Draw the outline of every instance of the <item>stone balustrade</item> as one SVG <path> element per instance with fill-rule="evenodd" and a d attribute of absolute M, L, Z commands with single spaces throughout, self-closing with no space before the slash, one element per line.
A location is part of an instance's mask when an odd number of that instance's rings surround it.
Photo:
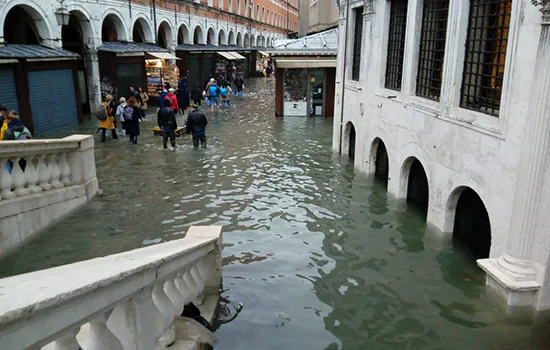
<path fill-rule="evenodd" d="M 0 225 L 4 228 L 0 232 L 0 255 L 20 245 L 27 239 L 48 225 L 90 200 L 98 191 L 98 183 L 96 174 L 93 137 L 88 135 L 74 135 L 60 139 L 9 141 L 0 142 Z"/>
<path fill-rule="evenodd" d="M 0 349 L 16 350 L 20 349 L 91 350 L 144 350 L 163 349 L 172 344 L 179 349 L 178 342 L 189 342 L 184 339 L 179 339 L 176 335 L 186 334 L 187 329 L 175 329 L 181 323 L 175 322 L 187 303 L 201 299 L 206 295 L 218 296 L 221 279 L 221 227 L 195 227 L 190 228 L 185 238 L 157 245 L 105 257 L 12 277 L 0 280 Z"/>

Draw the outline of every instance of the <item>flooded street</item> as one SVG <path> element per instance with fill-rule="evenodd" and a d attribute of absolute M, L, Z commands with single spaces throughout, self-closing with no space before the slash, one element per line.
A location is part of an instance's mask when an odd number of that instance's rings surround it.
<path fill-rule="evenodd" d="M 208 150 L 194 151 L 189 137 L 179 139 L 176 151 L 162 151 L 161 139 L 152 135 L 153 117 L 142 123 L 139 144 L 135 147 L 125 140 L 96 144 L 97 174 L 104 194 L 0 263 L 2 277 L 110 254 L 183 237 L 190 225 L 224 225 L 224 255 L 222 303 L 244 303 L 244 310 L 230 323 L 218 325 L 219 349 L 549 349 L 550 339 L 548 326 L 522 323 L 507 316 L 499 300 L 486 293 L 484 276 L 472 260 L 439 233 L 427 228 L 419 216 L 404 203 L 387 196 L 384 189 L 367 176 L 354 171 L 352 164 L 331 152 L 332 119 L 299 118 L 274 119 L 274 81 L 259 79 L 246 84 L 252 89 L 245 99 L 234 98 L 232 110 L 208 113 Z M 79 132 L 94 132 L 96 125 L 81 126 Z"/>

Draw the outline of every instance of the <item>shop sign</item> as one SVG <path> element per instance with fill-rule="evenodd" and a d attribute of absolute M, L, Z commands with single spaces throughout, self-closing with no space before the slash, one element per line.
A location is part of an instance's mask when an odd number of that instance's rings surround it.
<path fill-rule="evenodd" d="M 307 116 L 307 102 L 295 101 L 297 102 L 284 102 L 284 116 Z"/>

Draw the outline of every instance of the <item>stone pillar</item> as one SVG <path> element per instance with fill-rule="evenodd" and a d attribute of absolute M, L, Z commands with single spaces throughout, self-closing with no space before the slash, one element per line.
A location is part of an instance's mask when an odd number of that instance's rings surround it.
<path fill-rule="evenodd" d="M 368 78 L 368 74 L 370 66 L 369 63 L 373 61 L 366 57 L 370 58 L 371 54 L 372 31 L 372 27 L 374 19 L 375 12 L 373 6 L 373 0 L 365 0 L 363 15 L 363 33 L 361 67 L 361 81 L 367 85 L 371 83 Z M 376 78 L 372 82 L 372 83 L 376 83 Z"/>
<path fill-rule="evenodd" d="M 522 148 L 510 228 L 506 249 L 503 255 L 496 259 L 484 259 L 478 261 L 479 266 L 487 272 L 487 283 L 507 299 L 508 305 L 513 306 L 535 306 L 535 299 L 541 286 L 537 278 L 533 265 L 532 257 L 533 245 L 536 235 L 536 218 L 540 204 L 540 194 L 542 193 L 545 170 L 548 165 L 548 151 L 550 144 L 550 101 L 548 97 L 550 93 L 550 51 L 550 1 L 546 0 L 542 1 L 533 0 L 533 5 L 542 5 L 542 25 L 535 69 L 535 74 L 531 88 L 531 99 L 528 110 Z"/>
<path fill-rule="evenodd" d="M 88 90 L 89 98 L 90 108 L 92 116 L 98 108 L 101 103 L 102 98 L 101 93 L 101 84 L 99 67 L 98 54 L 96 50 L 90 50 L 85 53 L 85 58 L 84 56 L 85 64 L 86 82 Z"/>
<path fill-rule="evenodd" d="M 336 76 L 335 99 L 333 125 L 333 149 L 335 152 L 339 152 L 343 125 L 342 124 L 342 97 L 344 93 L 345 77 L 345 52 L 347 48 L 346 41 L 347 37 L 346 33 L 347 25 L 346 27 L 347 15 L 347 0 L 337 0 L 337 4 L 339 8 L 338 33 L 338 48 L 337 61 Z"/>

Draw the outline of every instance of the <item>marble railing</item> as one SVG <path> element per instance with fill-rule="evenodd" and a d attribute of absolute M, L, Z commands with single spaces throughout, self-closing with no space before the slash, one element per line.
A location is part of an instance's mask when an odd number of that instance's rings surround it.
<path fill-rule="evenodd" d="M 118 350 L 127 349 L 144 350 L 163 349 L 177 341 L 176 334 L 185 334 L 186 329 L 175 329 L 175 322 L 187 303 L 201 299 L 207 294 L 218 295 L 221 279 L 221 226 L 201 227 L 190 227 L 186 238 L 105 257 L 12 277 L 0 280 L 0 349 L 38 349 L 43 348 L 61 350 Z M 79 334 L 81 329 L 86 328 L 86 335 Z"/>
<path fill-rule="evenodd" d="M 95 171 L 95 164 L 93 150 L 94 145 L 92 136 L 86 135 L 73 135 L 62 139 L 11 141 L 0 142 L 0 201 L 3 201 L 45 192 L 73 185 L 84 185 L 96 178 Z M 91 197 L 96 193 L 91 190 Z"/>

